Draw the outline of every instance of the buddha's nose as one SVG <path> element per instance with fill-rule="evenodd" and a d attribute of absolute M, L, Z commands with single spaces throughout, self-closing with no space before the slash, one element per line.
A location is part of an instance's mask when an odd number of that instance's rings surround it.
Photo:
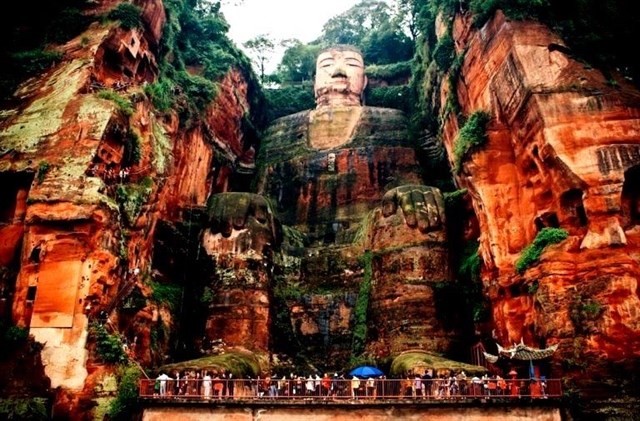
<path fill-rule="evenodd" d="M 339 66 L 336 66 L 331 76 L 332 77 L 347 77 L 347 75 L 346 71 L 342 65 L 337 65 Z"/>

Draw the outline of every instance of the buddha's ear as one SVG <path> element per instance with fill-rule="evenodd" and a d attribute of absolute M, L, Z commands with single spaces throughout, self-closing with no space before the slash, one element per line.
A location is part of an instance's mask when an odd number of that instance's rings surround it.
<path fill-rule="evenodd" d="M 366 88 L 368 83 L 368 79 L 366 75 L 364 75 L 364 82 L 362 90 L 364 93 L 364 91 Z"/>

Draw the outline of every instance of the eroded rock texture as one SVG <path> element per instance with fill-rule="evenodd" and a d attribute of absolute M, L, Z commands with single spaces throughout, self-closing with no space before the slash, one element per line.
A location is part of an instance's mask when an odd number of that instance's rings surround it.
<path fill-rule="evenodd" d="M 404 183 L 420 183 L 420 173 L 414 150 L 407 137 L 407 119 L 399 110 L 355 106 L 351 107 L 326 107 L 319 110 L 307 111 L 278 119 L 267 129 L 259 157 L 264 169 L 259 175 L 259 192 L 275 199 L 278 214 L 283 223 L 295 227 L 307 235 L 313 244 L 346 244 L 352 241 L 365 214 L 378 204 L 383 194 L 390 188 Z"/>
<path fill-rule="evenodd" d="M 561 343 L 553 362 L 558 372 L 573 372 L 587 366 L 592 380 L 597 372 L 609 376 L 618 369 L 637 367 L 640 347 L 638 272 L 637 168 L 640 163 L 640 93 L 621 80 L 614 86 L 599 72 L 573 59 L 561 41 L 544 26 L 529 22 L 511 22 L 499 14 L 479 31 L 469 31 L 469 21 L 458 19 L 453 27 L 458 50 L 467 49 L 456 93 L 465 115 L 481 109 L 492 115 L 488 130 L 489 142 L 465 161 L 458 182 L 469 189 L 481 231 L 480 250 L 484 265 L 484 283 L 492 302 L 497 341 L 505 343 L 524 341 L 537 346 Z M 559 245 L 551 247 L 542 255 L 541 262 L 520 275 L 514 270 L 514 263 L 539 230 L 547 226 L 564 228 L 570 237 Z M 454 117 L 450 115 L 445 124 L 445 142 L 450 158 L 459 127 Z M 442 89 L 443 104 L 449 93 Z"/>

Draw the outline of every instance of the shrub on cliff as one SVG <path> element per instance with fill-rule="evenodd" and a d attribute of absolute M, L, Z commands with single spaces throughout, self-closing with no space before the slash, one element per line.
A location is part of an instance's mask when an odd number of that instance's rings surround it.
<path fill-rule="evenodd" d="M 366 105 L 376 107 L 399 109 L 406 112 L 410 112 L 411 103 L 412 99 L 408 85 L 401 85 L 397 86 L 390 86 L 367 89 L 366 94 Z"/>
<path fill-rule="evenodd" d="M 122 28 L 126 29 L 130 29 L 142 27 L 141 15 L 142 11 L 139 7 L 131 3 L 120 3 L 117 7 L 110 12 L 107 17 L 110 19 L 119 21 Z"/>
<path fill-rule="evenodd" d="M 354 316 L 355 320 L 354 324 L 352 344 L 352 356 L 357 357 L 361 355 L 365 348 L 367 336 L 367 318 L 372 286 L 372 276 L 373 256 L 371 251 L 366 250 L 362 260 L 363 262 L 364 274 L 354 311 Z"/>
<path fill-rule="evenodd" d="M 12 397 L 14 398 L 0 399 L 0 419 L 11 420 L 31 420 L 35 421 L 40 420 L 48 420 L 49 418 L 47 411 L 45 398 L 22 398 Z"/>
<path fill-rule="evenodd" d="M 516 263 L 516 271 L 521 274 L 529 267 L 537 262 L 545 248 L 550 245 L 562 242 L 564 240 L 568 237 L 568 233 L 565 229 L 547 227 L 542 229 L 531 244 L 524 249 Z"/>
<path fill-rule="evenodd" d="M 489 114 L 483 111 L 475 111 L 468 119 L 464 125 L 460 130 L 454 142 L 453 152 L 454 156 L 454 172 L 459 173 L 462 168 L 462 162 L 468 153 L 486 143 L 488 139 L 486 132 L 486 127 L 491 117 Z"/>
<path fill-rule="evenodd" d="M 104 325 L 97 323 L 93 323 L 90 327 L 90 335 L 95 340 L 96 346 L 96 354 L 106 363 L 121 363 L 126 361 L 127 357 L 124 351 L 121 339 L 117 336 L 108 333 Z"/>
<path fill-rule="evenodd" d="M 276 89 L 266 89 L 265 92 L 267 107 L 266 111 L 267 115 L 266 120 L 269 122 L 281 117 L 301 111 L 315 108 L 315 100 L 311 81 L 297 85 L 286 85 Z"/>

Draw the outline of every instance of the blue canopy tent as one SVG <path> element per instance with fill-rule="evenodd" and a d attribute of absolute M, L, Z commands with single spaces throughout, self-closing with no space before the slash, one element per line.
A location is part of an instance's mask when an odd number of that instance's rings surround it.
<path fill-rule="evenodd" d="M 371 366 L 360 366 L 350 371 L 349 374 L 351 376 L 356 376 L 360 378 L 364 378 L 377 377 L 384 375 L 382 371 L 375 367 Z"/>

